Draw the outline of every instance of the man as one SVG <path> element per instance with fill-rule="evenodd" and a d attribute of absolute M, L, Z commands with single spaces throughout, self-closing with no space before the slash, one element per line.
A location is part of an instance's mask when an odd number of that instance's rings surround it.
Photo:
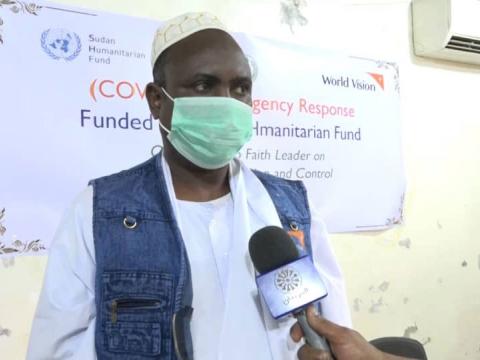
<path fill-rule="evenodd" d="M 321 221 L 315 211 L 310 214 L 304 185 L 250 170 L 234 157 L 252 135 L 252 83 L 249 65 L 241 49 L 216 17 L 203 13 L 182 15 L 165 23 L 156 33 L 152 49 L 153 82 L 147 86 L 147 97 L 151 112 L 159 122 L 164 148 L 161 154 L 132 169 L 94 180 L 67 213 L 52 245 L 44 284 L 32 330 L 28 359 L 188 359 L 295 359 L 297 349 L 287 346 L 288 331 L 294 320 L 274 321 L 258 298 L 255 285 L 255 274 L 247 252 L 248 240 L 255 231 L 267 225 L 281 226 L 304 239 L 298 243 L 314 257 L 328 287 L 329 295 L 322 303 L 323 314 L 332 321 L 349 326 L 350 318 L 341 274 L 329 244 Z"/>

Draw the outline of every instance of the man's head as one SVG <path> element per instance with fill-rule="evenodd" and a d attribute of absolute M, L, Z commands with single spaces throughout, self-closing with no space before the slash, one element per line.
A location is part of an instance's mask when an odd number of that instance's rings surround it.
<path fill-rule="evenodd" d="M 173 102 L 161 91 L 162 86 L 173 98 L 195 96 L 221 96 L 232 97 L 251 106 L 251 91 L 252 83 L 249 64 L 239 45 L 224 28 L 218 20 L 210 15 L 202 13 L 200 14 L 188 14 L 180 16 L 165 23 L 157 32 L 154 42 L 152 54 L 153 77 L 154 82 L 149 84 L 147 90 L 147 96 L 151 111 L 154 117 L 160 119 L 163 125 L 170 129 Z M 183 27 L 185 22 L 189 25 L 184 30 L 187 35 L 181 33 L 179 29 Z M 167 28 L 174 29 L 171 34 L 164 34 Z M 203 19 L 198 21 L 191 21 L 198 18 Z"/>
<path fill-rule="evenodd" d="M 251 90 L 252 82 L 249 64 L 241 49 L 234 39 L 225 30 L 215 17 L 207 14 L 186 14 L 169 21 L 157 31 L 152 53 L 152 61 L 154 82 L 149 84 L 147 88 L 147 96 L 151 112 L 166 128 L 170 129 L 173 106 L 173 102 L 163 93 L 162 86 L 172 98 L 214 96 L 231 97 L 251 106 Z M 162 131 L 165 147 L 170 145 L 165 140 L 165 135 Z"/>

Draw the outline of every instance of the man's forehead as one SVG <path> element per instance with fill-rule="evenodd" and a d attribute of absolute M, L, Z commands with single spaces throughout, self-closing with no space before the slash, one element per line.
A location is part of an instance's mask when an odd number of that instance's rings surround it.
<path fill-rule="evenodd" d="M 152 46 L 151 63 L 154 68 L 155 63 L 162 53 L 173 45 L 200 31 L 208 29 L 215 29 L 227 32 L 225 27 L 215 15 L 203 12 L 201 13 L 187 13 L 168 20 L 159 27 L 155 34 Z"/>
<path fill-rule="evenodd" d="M 240 47 L 232 37 L 226 33 L 215 30 L 205 30 L 192 35 L 172 46 L 168 51 L 167 57 L 165 61 L 165 72 L 169 74 L 169 78 L 182 79 L 187 79 L 198 74 L 207 74 L 218 77 L 228 77 L 232 78 L 243 77 L 250 77 L 250 70 L 248 62 L 243 52 Z"/>
<path fill-rule="evenodd" d="M 209 56 L 201 57 L 185 59 L 178 61 L 173 60 L 168 62 L 165 67 L 166 81 L 172 85 L 183 85 L 197 80 L 214 79 L 228 82 L 251 78 L 251 73 L 247 62 L 242 56 L 228 57 L 230 58 L 221 57 L 227 61 L 222 61 L 219 57 Z"/>
<path fill-rule="evenodd" d="M 213 56 L 217 56 L 216 62 L 225 62 L 226 58 L 231 59 L 235 57 L 243 58 L 244 56 L 243 52 L 239 45 L 228 33 L 214 29 L 206 29 L 191 35 L 172 45 L 168 50 L 167 58 L 170 60 L 175 58 L 175 61 L 190 60 L 209 58 Z"/>

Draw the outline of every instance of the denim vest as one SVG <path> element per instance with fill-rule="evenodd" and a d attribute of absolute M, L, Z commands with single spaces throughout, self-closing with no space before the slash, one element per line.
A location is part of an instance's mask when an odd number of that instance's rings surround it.
<path fill-rule="evenodd" d="M 193 359 L 192 341 L 189 327 L 192 310 L 192 288 L 189 263 L 186 251 L 170 200 L 161 164 L 161 155 L 156 156 L 132 169 L 90 181 L 94 188 L 93 209 L 93 229 L 96 259 L 95 297 L 97 314 L 96 319 L 95 344 L 98 360 Z M 311 254 L 310 229 L 310 215 L 305 188 L 300 181 L 289 181 L 256 171 L 256 175 L 268 191 L 278 212 L 283 227 L 293 235 L 294 240 L 300 241 L 307 252 Z M 304 235 L 302 240 L 294 236 L 300 233 Z"/>

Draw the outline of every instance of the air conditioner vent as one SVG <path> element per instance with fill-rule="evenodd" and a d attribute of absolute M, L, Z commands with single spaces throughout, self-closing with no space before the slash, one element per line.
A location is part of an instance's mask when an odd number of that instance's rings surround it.
<path fill-rule="evenodd" d="M 460 63 L 480 65 L 480 0 L 411 0 L 412 22 L 412 30 L 414 51 L 417 56 L 446 60 Z"/>
<path fill-rule="evenodd" d="M 468 38 L 457 36 L 452 36 L 446 47 L 446 48 L 451 49 L 463 51 L 473 53 L 480 54 L 480 40 L 477 40 L 472 38 Z"/>

